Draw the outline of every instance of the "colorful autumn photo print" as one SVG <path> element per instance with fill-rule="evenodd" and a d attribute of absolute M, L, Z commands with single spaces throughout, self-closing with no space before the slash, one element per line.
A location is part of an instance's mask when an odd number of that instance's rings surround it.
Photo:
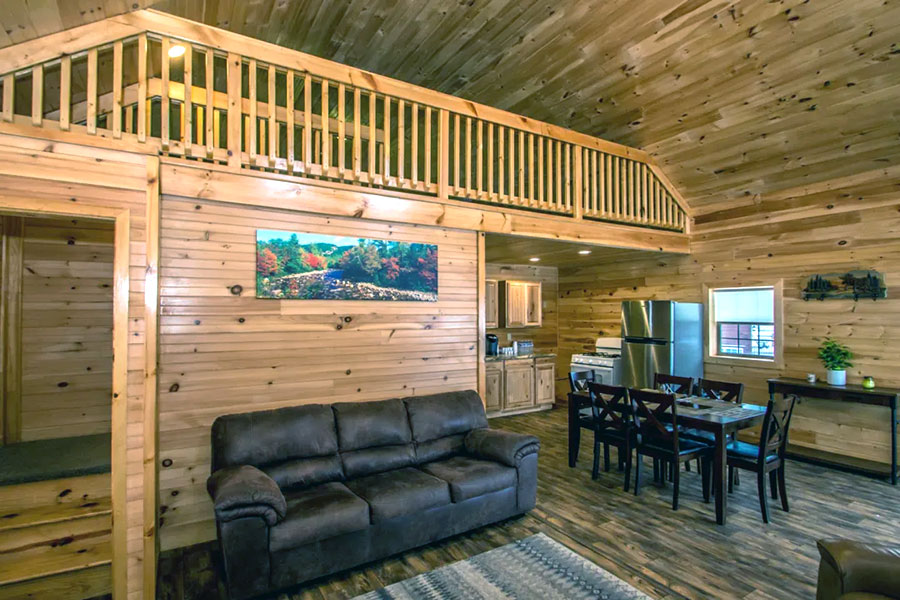
<path fill-rule="evenodd" d="M 283 231 L 257 230 L 257 297 L 281 299 L 381 300 L 392 301 L 438 301 L 437 245 Z"/>

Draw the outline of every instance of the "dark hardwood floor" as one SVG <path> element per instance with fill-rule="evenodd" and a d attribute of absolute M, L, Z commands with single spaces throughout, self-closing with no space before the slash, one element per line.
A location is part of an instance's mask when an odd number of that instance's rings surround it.
<path fill-rule="evenodd" d="M 652 484 L 652 469 L 645 463 L 644 486 L 639 497 L 622 492 L 622 474 L 612 470 L 593 482 L 590 477 L 591 435 L 584 436 L 577 468 L 568 469 L 566 454 L 566 410 L 558 409 L 549 412 L 491 420 L 492 426 L 537 435 L 542 441 L 537 507 L 527 515 L 381 561 L 276 596 L 279 600 L 336 599 L 348 598 L 466 558 L 541 531 L 655 598 L 751 599 L 814 599 L 818 559 L 815 540 L 824 537 L 843 537 L 896 543 L 900 518 L 900 489 L 878 480 L 799 462 L 788 462 L 787 483 L 792 512 L 784 514 L 778 502 L 770 502 L 771 524 L 763 525 L 760 516 L 755 482 L 745 472 L 743 482 L 729 498 L 728 525 L 715 525 L 713 504 L 703 504 L 697 472 L 683 474 L 680 510 L 671 511 L 671 487 L 659 488 Z M 163 553 L 159 565 L 159 597 L 168 600 L 188 600 L 225 597 L 216 569 L 215 544 L 210 543 Z"/>

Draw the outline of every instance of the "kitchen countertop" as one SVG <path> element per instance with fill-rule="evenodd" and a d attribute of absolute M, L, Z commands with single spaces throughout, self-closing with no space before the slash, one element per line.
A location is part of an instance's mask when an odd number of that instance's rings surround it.
<path fill-rule="evenodd" d="M 501 362 L 517 360 L 528 360 L 544 358 L 555 358 L 557 354 L 551 353 L 542 353 L 538 352 L 525 355 L 501 356 L 503 355 L 489 356 L 485 356 L 485 362 Z"/>

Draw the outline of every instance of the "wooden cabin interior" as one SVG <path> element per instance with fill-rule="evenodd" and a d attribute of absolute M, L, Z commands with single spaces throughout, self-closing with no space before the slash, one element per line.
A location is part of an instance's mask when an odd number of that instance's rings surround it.
<path fill-rule="evenodd" d="M 900 280 L 900 3 L 890 0 L 401 1 L 3 0 L 0 20 L 0 600 L 24 599 L 405 598 L 900 599 L 897 406 L 900 396 L 900 305 L 891 287 Z"/>

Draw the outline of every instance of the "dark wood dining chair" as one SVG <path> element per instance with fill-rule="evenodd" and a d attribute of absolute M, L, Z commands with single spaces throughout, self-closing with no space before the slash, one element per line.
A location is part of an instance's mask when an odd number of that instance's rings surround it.
<path fill-rule="evenodd" d="M 693 391 L 694 383 L 693 378 L 672 375 L 660 373 L 655 373 L 654 380 L 654 388 L 666 394 L 691 394 Z"/>
<path fill-rule="evenodd" d="M 568 376 L 571 392 L 588 392 L 587 385 L 595 380 L 593 371 L 587 370 L 588 371 L 570 372 Z M 578 428 L 592 430 L 593 428 L 593 419 L 590 406 L 585 405 L 579 408 L 577 414 Z M 574 467 L 578 458 L 580 444 L 576 444 L 574 448 L 571 447 L 569 461 L 570 467 Z M 578 438 L 580 441 L 580 434 Z"/>
<path fill-rule="evenodd" d="M 768 475 L 773 500 L 780 496 L 783 510 L 787 512 L 789 507 L 786 491 L 785 458 L 790 422 L 797 396 L 790 395 L 784 398 L 770 400 L 767 406 L 760 437 L 759 443 L 755 445 L 737 440 L 731 441 L 727 446 L 727 460 L 729 475 L 729 494 L 733 491 L 733 479 L 737 469 L 753 470 L 757 475 L 759 500 L 763 523 L 769 523 L 769 514 L 766 487 L 766 479 Z"/>
<path fill-rule="evenodd" d="M 631 389 L 629 395 L 634 404 L 637 436 L 635 474 L 635 495 L 639 494 L 642 465 L 642 456 L 649 456 L 666 466 L 672 477 L 673 487 L 672 509 L 677 511 L 678 505 L 680 482 L 680 463 L 700 458 L 702 467 L 701 474 L 704 501 L 709 502 L 711 467 L 713 452 L 712 446 L 701 442 L 685 439 L 680 439 L 677 420 L 677 408 L 675 395 L 657 392 Z"/>
<path fill-rule="evenodd" d="M 592 478 L 597 480 L 599 473 L 599 447 L 603 444 L 604 462 L 604 471 L 610 471 L 610 459 L 609 446 L 616 446 L 620 465 L 624 465 L 624 491 L 629 491 L 632 460 L 632 452 L 635 442 L 635 431 L 632 405 L 627 388 L 590 382 L 588 386 L 591 398 L 591 406 L 594 425 L 594 452 Z"/>

